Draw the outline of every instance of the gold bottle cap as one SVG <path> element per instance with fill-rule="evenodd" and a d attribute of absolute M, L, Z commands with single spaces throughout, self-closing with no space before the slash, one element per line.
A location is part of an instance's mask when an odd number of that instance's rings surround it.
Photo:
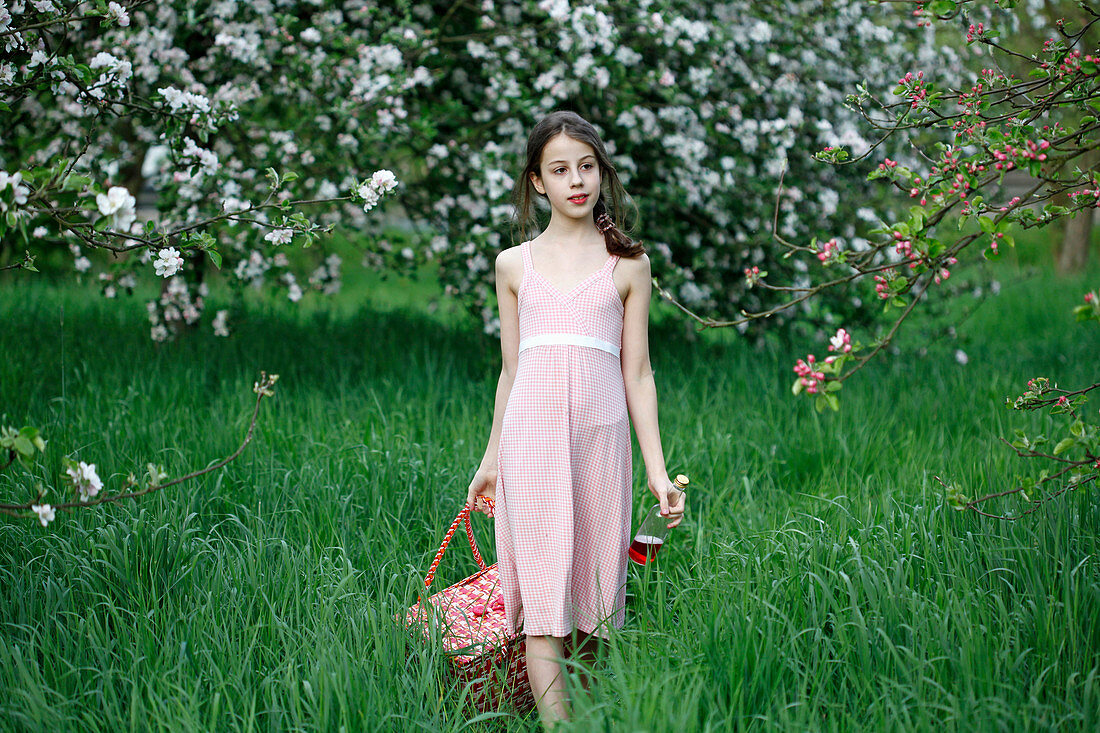
<path fill-rule="evenodd" d="M 674 486 L 682 491 L 688 486 L 689 480 L 687 476 L 682 474 L 678 474 L 674 481 Z"/>

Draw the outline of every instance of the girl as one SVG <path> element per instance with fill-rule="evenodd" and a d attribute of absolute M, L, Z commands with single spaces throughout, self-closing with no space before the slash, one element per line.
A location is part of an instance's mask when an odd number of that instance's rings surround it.
<path fill-rule="evenodd" d="M 567 636 L 574 642 L 577 631 L 591 636 L 572 654 L 591 657 L 597 637 L 607 637 L 607 626 L 624 624 L 627 551 L 631 524 L 632 472 L 629 414 L 642 452 L 649 486 L 673 528 L 682 520 L 686 500 L 668 479 L 659 435 L 656 393 L 649 357 L 647 328 L 651 285 L 650 265 L 642 247 L 620 231 L 625 193 L 595 127 L 573 112 L 557 111 L 542 119 L 529 134 L 526 167 L 512 190 L 519 231 L 529 231 L 535 194 L 548 201 L 550 224 L 534 239 L 500 253 L 495 262 L 503 364 L 496 392 L 493 423 L 485 454 L 468 490 L 467 505 L 488 512 L 483 496 L 495 501 L 497 551 L 507 622 L 525 633 L 528 674 L 542 720 L 548 724 L 569 716 L 560 666 Z"/>

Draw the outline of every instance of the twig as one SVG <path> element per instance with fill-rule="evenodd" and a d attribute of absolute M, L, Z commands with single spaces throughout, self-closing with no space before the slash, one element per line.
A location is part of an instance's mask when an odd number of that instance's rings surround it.
<path fill-rule="evenodd" d="M 1035 506 L 1015 516 L 1009 515 L 996 514 L 979 509 L 977 505 L 995 498 L 998 498 L 1025 491 L 1025 487 L 1020 487 L 990 494 L 968 501 L 960 508 L 972 511 L 986 517 L 1008 521 L 1016 521 L 1039 510 L 1043 505 L 1064 494 L 1096 480 L 1097 476 L 1093 475 L 1078 483 L 1068 484 L 1059 490 L 1040 499 L 1032 501 Z M 946 490 L 949 486 L 938 476 L 933 476 Z"/>
<path fill-rule="evenodd" d="M 93 506 L 109 502 L 116 502 L 123 499 L 137 497 L 185 482 L 220 469 L 238 457 L 250 442 L 253 436 L 261 403 L 265 396 L 273 396 L 273 386 L 278 377 L 261 372 L 261 378 L 254 386 L 257 397 L 248 428 L 242 442 L 233 453 L 212 465 L 162 484 L 154 483 L 139 491 L 127 492 L 85 501 L 78 501 L 52 505 L 54 509 L 68 509 Z M 0 512 L 12 516 L 24 516 L 37 501 L 22 504 L 0 504 Z"/>

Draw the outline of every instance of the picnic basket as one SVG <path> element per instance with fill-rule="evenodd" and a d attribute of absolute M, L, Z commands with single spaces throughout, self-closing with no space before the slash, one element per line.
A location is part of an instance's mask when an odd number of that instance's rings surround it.
<path fill-rule="evenodd" d="M 486 566 L 473 535 L 469 507 L 464 505 L 448 529 L 424 580 L 425 590 L 430 588 L 440 561 L 460 523 L 464 526 L 473 556 L 480 570 L 466 578 L 414 604 L 406 613 L 406 627 L 420 632 L 425 643 L 430 643 L 436 632 L 442 637 L 444 651 L 458 680 L 467 690 L 472 703 L 481 712 L 510 708 L 519 712 L 530 710 L 535 705 L 527 675 L 524 635 L 508 631 L 497 564 Z"/>

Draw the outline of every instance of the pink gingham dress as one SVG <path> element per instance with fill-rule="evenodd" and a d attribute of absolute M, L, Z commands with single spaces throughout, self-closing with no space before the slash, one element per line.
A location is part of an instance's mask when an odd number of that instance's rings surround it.
<path fill-rule="evenodd" d="M 564 637 L 574 630 L 606 637 L 608 623 L 621 628 L 625 619 L 626 562 L 631 520 L 632 465 L 629 421 L 620 357 L 624 308 L 611 276 L 619 257 L 609 256 L 603 267 L 563 294 L 533 268 L 529 242 L 521 245 L 524 271 L 518 295 L 520 343 L 517 370 L 504 415 L 500 442 L 495 526 L 499 567 L 506 617 L 514 630 L 522 608 L 524 634 Z"/>

